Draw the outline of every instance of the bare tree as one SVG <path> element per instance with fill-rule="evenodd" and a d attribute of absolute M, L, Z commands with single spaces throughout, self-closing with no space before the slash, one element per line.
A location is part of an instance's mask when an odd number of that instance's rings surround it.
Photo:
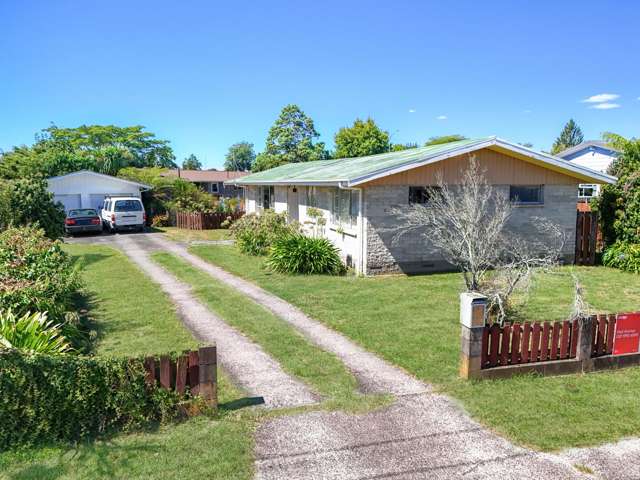
<path fill-rule="evenodd" d="M 468 169 L 461 172 L 460 183 L 456 185 L 446 184 L 440 174 L 437 178 L 437 185 L 428 192 L 428 203 L 393 209 L 403 225 L 395 232 L 394 241 L 398 241 L 405 235 L 411 232 L 421 231 L 431 244 L 438 249 L 447 262 L 455 266 L 462 272 L 467 290 L 480 292 L 489 297 L 490 305 L 500 321 L 505 318 L 509 299 L 516 290 L 528 290 L 533 272 L 542 269 L 548 269 L 558 264 L 566 237 L 560 227 L 542 218 L 533 219 L 539 234 L 527 239 L 506 228 L 512 213 L 512 204 L 505 194 L 488 183 L 474 156 L 470 156 Z"/>

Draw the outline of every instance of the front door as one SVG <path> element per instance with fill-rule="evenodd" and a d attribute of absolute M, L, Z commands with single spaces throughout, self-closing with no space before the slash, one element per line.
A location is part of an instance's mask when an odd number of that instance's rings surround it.
<path fill-rule="evenodd" d="M 287 190 L 287 206 L 289 221 L 299 221 L 299 212 L 298 191 L 298 187 L 289 187 Z"/>

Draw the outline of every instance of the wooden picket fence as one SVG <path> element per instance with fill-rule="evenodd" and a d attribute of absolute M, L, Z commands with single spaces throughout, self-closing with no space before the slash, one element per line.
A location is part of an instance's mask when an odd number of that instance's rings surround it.
<path fill-rule="evenodd" d="M 146 357 L 144 361 L 147 383 L 154 385 L 158 382 L 161 388 L 174 391 L 181 395 L 185 394 L 188 388 L 191 394 L 200 396 L 212 407 L 217 407 L 217 358 L 215 346 L 201 347 L 199 350 L 187 351 L 175 358 L 168 355 Z"/>
<path fill-rule="evenodd" d="M 579 323 L 577 319 L 572 321 L 554 322 L 530 322 L 507 324 L 501 325 L 496 323 L 485 326 L 482 333 L 481 354 L 481 368 L 485 369 L 494 367 L 560 360 L 572 359 L 576 358 L 579 333 Z M 592 357 L 612 354 L 616 315 L 603 315 L 598 315 L 593 325 Z"/>
<path fill-rule="evenodd" d="M 245 211 L 237 211 L 230 213 L 218 212 L 208 213 L 180 212 L 176 212 L 175 217 L 176 226 L 181 229 L 200 230 L 206 230 L 222 228 L 222 223 L 230 217 L 233 222 L 244 215 Z"/>
<path fill-rule="evenodd" d="M 577 211 L 576 228 L 575 264 L 579 265 L 595 265 L 596 257 L 596 251 L 598 232 L 598 218 L 596 212 L 584 211 Z"/>

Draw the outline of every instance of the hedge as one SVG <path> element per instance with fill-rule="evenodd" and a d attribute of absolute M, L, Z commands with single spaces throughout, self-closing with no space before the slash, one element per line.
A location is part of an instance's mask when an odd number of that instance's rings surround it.
<path fill-rule="evenodd" d="M 0 451 L 13 446 L 60 441 L 69 442 L 121 430 L 129 430 L 142 427 L 153 421 L 164 422 L 177 417 L 179 397 L 174 393 L 145 383 L 145 373 L 142 359 L 101 359 L 69 355 L 26 355 L 13 350 L 0 351 Z"/>

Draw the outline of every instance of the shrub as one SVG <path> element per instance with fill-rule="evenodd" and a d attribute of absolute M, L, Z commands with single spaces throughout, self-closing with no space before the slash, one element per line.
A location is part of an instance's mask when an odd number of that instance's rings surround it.
<path fill-rule="evenodd" d="M 25 353 L 42 353 L 59 354 L 70 350 L 70 345 L 66 340 L 60 326 L 47 319 L 46 313 L 26 313 L 18 318 L 11 310 L 4 311 L 0 310 L 0 349 L 15 349 Z"/>
<path fill-rule="evenodd" d="M 617 242 L 609 248 L 607 248 L 603 255 L 603 265 L 635 273 L 640 273 L 640 244 L 634 244 L 623 242 Z"/>
<path fill-rule="evenodd" d="M 43 230 L 32 227 L 12 228 L 0 233 L 0 304 L 2 308 L 11 310 L 19 317 L 28 312 L 48 312 L 48 317 L 58 323 L 66 322 L 66 313 L 72 307 L 73 297 L 80 285 L 77 271 L 71 259 L 62 249 L 59 241 L 52 241 L 46 238 Z"/>
<path fill-rule="evenodd" d="M 151 421 L 168 421 L 177 415 L 179 397 L 174 393 L 145 383 L 145 372 L 142 359 L 98 359 L 67 355 L 24 355 L 14 350 L 0 351 L 0 451 L 15 445 L 24 445 L 54 441 L 74 441 L 118 430 L 129 430 L 141 427 Z"/>
<path fill-rule="evenodd" d="M 169 215 L 165 213 L 166 214 L 160 214 L 153 216 L 151 223 L 152 228 L 153 227 L 165 227 L 169 226 L 170 222 Z"/>
<path fill-rule="evenodd" d="M 299 232 L 300 228 L 298 223 L 287 223 L 287 217 L 286 213 L 278 214 L 269 209 L 264 211 L 261 215 L 251 214 L 245 215 L 235 222 L 230 229 L 236 240 L 238 246 L 243 253 L 251 255 L 264 255 L 268 253 L 268 249 L 276 240 Z"/>
<path fill-rule="evenodd" d="M 281 273 L 296 274 L 327 274 L 336 275 L 344 273 L 345 268 L 340 258 L 338 249 L 326 238 L 311 238 L 298 233 L 278 239 L 271 248 L 267 262 L 268 268 Z"/>
<path fill-rule="evenodd" d="M 64 208 L 58 203 L 53 203 L 53 195 L 47 191 L 47 185 L 45 180 L 37 178 L 25 178 L 5 183 L 1 188 L 0 199 L 0 230 L 13 226 L 37 225 L 44 230 L 46 236 L 53 239 L 61 237 L 64 232 L 64 221 L 65 217 Z"/>

